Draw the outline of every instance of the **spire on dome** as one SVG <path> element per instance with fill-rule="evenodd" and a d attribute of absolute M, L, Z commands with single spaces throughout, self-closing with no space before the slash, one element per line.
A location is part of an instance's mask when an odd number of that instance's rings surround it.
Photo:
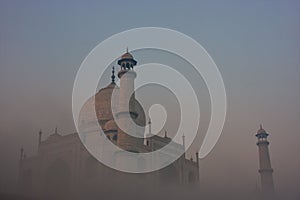
<path fill-rule="evenodd" d="M 58 134 L 58 129 L 56 125 L 55 130 L 55 134 Z"/>
<path fill-rule="evenodd" d="M 111 83 L 115 84 L 115 67 L 113 65 L 112 70 L 112 77 L 111 75 L 112 82 Z"/>
<path fill-rule="evenodd" d="M 257 132 L 258 134 L 262 133 L 266 133 L 266 132 L 263 128 L 262 124 L 260 124 L 260 126 L 258 127 L 260 127 L 258 131 Z"/>

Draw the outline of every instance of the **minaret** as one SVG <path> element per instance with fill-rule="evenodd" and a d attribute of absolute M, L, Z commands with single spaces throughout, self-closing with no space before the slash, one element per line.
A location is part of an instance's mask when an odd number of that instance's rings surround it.
<path fill-rule="evenodd" d="M 272 177 L 273 170 L 271 166 L 271 164 L 268 146 L 269 144 L 267 138 L 269 134 L 262 128 L 262 125 L 260 125 L 260 128 L 255 136 L 258 138 L 258 142 L 256 143 L 258 147 L 259 157 L 259 171 L 261 178 L 261 184 L 262 192 L 266 194 L 273 194 L 274 190 L 273 175 Z"/>
<path fill-rule="evenodd" d="M 42 137 L 42 130 L 40 130 L 38 134 L 38 138 L 39 136 L 38 141 L 38 145 L 42 144 L 41 143 Z"/>
<path fill-rule="evenodd" d="M 121 148 L 128 151 L 135 151 L 136 147 L 140 142 L 143 146 L 143 139 L 141 138 L 133 137 L 132 135 L 136 134 L 135 126 L 134 121 L 138 114 L 134 110 L 134 106 L 133 102 L 134 98 L 134 81 L 136 77 L 136 73 L 132 68 L 138 63 L 133 57 L 128 51 L 121 56 L 121 60 L 118 60 L 118 65 L 120 65 L 122 69 L 118 72 L 118 76 L 120 80 L 119 100 L 118 105 L 117 119 L 119 124 L 117 145 Z M 126 133 L 131 133 L 129 134 Z"/>
<path fill-rule="evenodd" d="M 25 148 L 21 147 L 20 152 L 20 160 L 23 160 L 24 156 L 24 149 Z"/>

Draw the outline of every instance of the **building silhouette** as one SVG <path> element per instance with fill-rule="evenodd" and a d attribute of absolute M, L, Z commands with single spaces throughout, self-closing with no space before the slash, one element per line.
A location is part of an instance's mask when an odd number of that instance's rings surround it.
<path fill-rule="evenodd" d="M 149 173 L 141 174 L 131 174 L 122 172 L 109 168 L 95 159 L 88 151 L 82 143 L 77 133 L 65 135 L 59 134 L 57 128 L 46 140 L 42 141 L 42 130 L 38 134 L 38 150 L 37 155 L 30 157 L 25 157 L 23 148 L 21 151 L 19 174 L 19 182 L 18 187 L 21 194 L 25 196 L 44 197 L 59 199 L 65 199 L 83 194 L 89 193 L 93 190 L 101 191 L 111 187 L 112 189 L 122 185 L 132 183 L 136 186 L 157 187 L 162 184 L 167 185 L 198 185 L 199 181 L 199 168 L 198 153 L 196 153 L 196 160 L 186 159 L 184 153 L 172 164 L 160 170 Z M 98 124 L 102 128 L 104 137 L 111 142 L 126 151 L 139 153 L 150 152 L 160 149 L 166 145 L 171 143 L 172 151 L 164 153 L 171 157 L 175 156 L 184 150 L 184 144 L 175 143 L 166 133 L 164 137 L 151 134 L 151 122 L 149 118 L 149 129 L 147 139 L 132 136 L 126 133 L 142 134 L 134 129 L 133 122 L 142 127 L 146 125 L 146 118 L 142 107 L 139 102 L 135 99 L 134 92 L 134 80 L 137 75 L 133 68 L 137 63 L 129 52 L 125 52 L 118 61 L 120 68 L 118 75 L 120 79 L 120 87 L 115 82 L 115 69 L 113 68 L 111 79 L 111 83 L 107 86 L 101 89 L 83 105 L 79 118 L 79 129 L 84 135 L 83 140 L 89 140 L 89 136 L 93 133 L 100 134 Z M 109 152 L 112 157 L 115 158 L 114 162 L 118 163 L 119 159 L 129 159 L 122 157 L 122 153 L 116 152 Z M 116 117 L 120 125 L 127 128 L 125 130 L 118 127 L 112 112 L 113 109 L 117 109 Z M 111 102 L 114 90 L 116 92 L 117 108 L 114 108 Z M 150 165 L 150 163 L 145 163 L 139 159 L 133 159 L 129 162 L 136 162 L 139 164 Z M 95 121 L 94 112 L 97 116 Z M 105 152 L 105 145 L 102 146 Z"/>
<path fill-rule="evenodd" d="M 111 82 L 86 101 L 81 110 L 79 118 L 79 129 L 82 134 L 81 139 L 78 133 L 73 133 L 62 136 L 57 129 L 46 139 L 42 140 L 42 130 L 38 134 L 38 151 L 35 156 L 27 157 L 21 147 L 20 156 L 19 177 L 18 190 L 21 195 L 35 197 L 42 199 L 82 199 L 81 194 L 85 197 L 89 194 L 102 193 L 113 193 L 119 189 L 131 187 L 137 190 L 141 188 L 148 188 L 152 189 L 176 185 L 177 186 L 199 187 L 199 166 L 198 153 L 195 153 L 195 159 L 186 159 L 185 152 L 173 163 L 162 169 L 152 172 L 140 174 L 133 174 L 121 172 L 106 166 L 92 156 L 83 144 L 94 133 L 99 134 L 118 147 L 129 152 L 140 153 L 153 152 L 171 143 L 171 150 L 164 153 L 170 157 L 174 157 L 185 150 L 184 135 L 182 144 L 174 143 L 165 131 L 164 136 L 155 135 L 151 134 L 151 120 L 146 121 L 146 117 L 143 108 L 135 98 L 134 91 L 134 80 L 137 75 L 133 68 L 137 62 L 130 53 L 126 51 L 117 62 L 121 66 L 118 74 L 120 85 L 115 83 L 115 68 L 113 67 L 111 78 Z M 275 199 L 273 178 L 269 150 L 268 134 L 261 126 L 255 135 L 258 139 L 257 143 L 259 155 L 259 171 L 261 179 L 261 191 L 257 187 L 252 196 L 245 199 Z M 106 152 L 109 157 L 114 158 L 113 162 L 117 163 L 121 160 L 128 159 L 120 152 Z M 133 123 L 143 127 L 148 123 L 149 127 L 147 138 L 141 138 L 143 130 L 136 130 Z M 154 159 L 149 164 L 138 157 L 129 160 L 136 165 L 153 165 Z M 106 150 L 106 144 L 99 144 L 105 152 Z M 113 97 L 118 104 L 112 104 Z M 99 132 L 99 125 L 104 132 Z M 125 128 L 120 128 L 118 124 Z M 94 116 L 96 113 L 96 121 Z"/>

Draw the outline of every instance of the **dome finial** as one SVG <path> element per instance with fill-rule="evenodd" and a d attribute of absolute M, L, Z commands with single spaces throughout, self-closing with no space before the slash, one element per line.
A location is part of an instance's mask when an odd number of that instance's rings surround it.
<path fill-rule="evenodd" d="M 115 82 L 115 67 L 113 65 L 112 70 L 112 76 L 111 77 L 113 85 Z"/>
<path fill-rule="evenodd" d="M 55 130 L 55 134 L 58 134 L 58 129 L 56 125 Z"/>
<path fill-rule="evenodd" d="M 258 134 L 262 133 L 266 133 L 266 132 L 263 128 L 262 124 L 260 124 L 259 130 L 257 132 Z"/>
<path fill-rule="evenodd" d="M 126 53 L 128 53 L 128 45 L 126 48 Z"/>

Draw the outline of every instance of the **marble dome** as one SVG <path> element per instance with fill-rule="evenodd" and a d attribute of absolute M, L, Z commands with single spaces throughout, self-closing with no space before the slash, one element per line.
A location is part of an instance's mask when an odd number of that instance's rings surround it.
<path fill-rule="evenodd" d="M 95 122 L 94 116 L 94 112 L 96 112 L 97 120 L 103 130 L 105 130 L 105 124 L 109 121 L 114 119 L 112 111 L 117 109 L 116 107 L 112 107 L 111 100 L 111 99 L 114 89 L 116 89 L 116 97 L 118 100 L 119 88 L 115 83 L 111 83 L 106 87 L 101 89 L 97 92 L 95 96 L 90 97 L 83 106 L 80 112 L 79 119 L 79 125 L 87 125 Z M 134 99 L 130 101 L 130 110 L 138 114 L 137 118 L 133 120 L 140 126 L 145 126 L 146 122 L 146 118 L 142 107 L 139 102 L 135 99 Z"/>

